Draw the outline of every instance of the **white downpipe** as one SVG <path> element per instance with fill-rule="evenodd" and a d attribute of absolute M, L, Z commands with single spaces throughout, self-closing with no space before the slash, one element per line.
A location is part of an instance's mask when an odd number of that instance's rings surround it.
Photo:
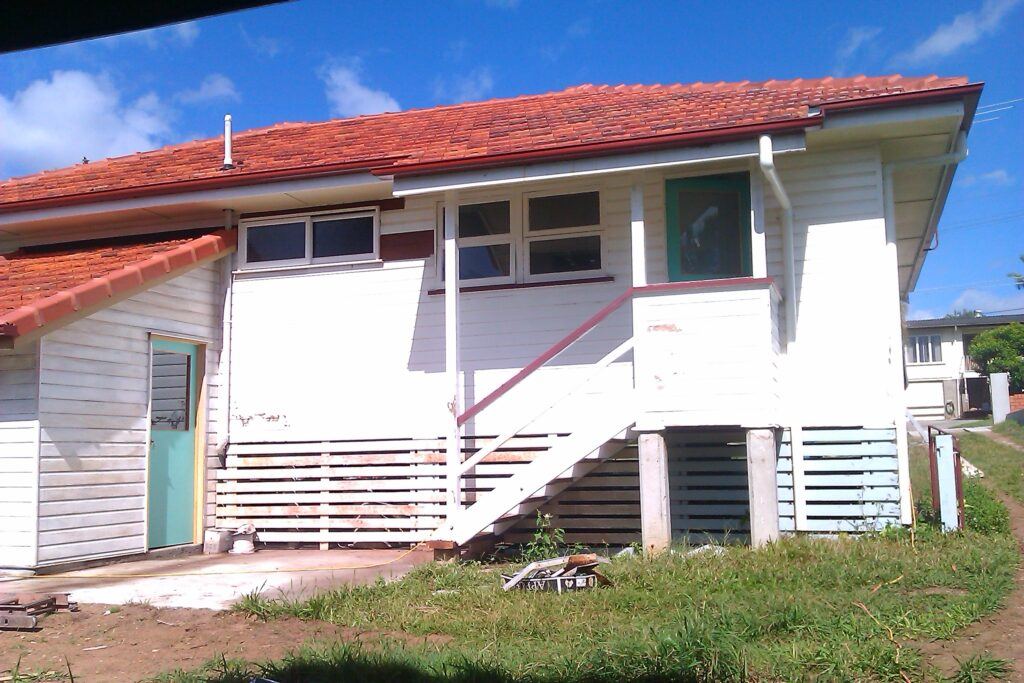
<path fill-rule="evenodd" d="M 968 154 L 965 132 L 960 131 L 950 152 L 940 155 L 894 161 L 882 164 L 886 262 L 895 281 L 894 309 L 890 314 L 890 356 L 891 390 L 896 431 L 898 468 L 901 497 L 907 504 L 901 504 L 901 523 L 910 525 L 913 521 L 912 508 L 912 496 L 909 469 L 909 447 L 905 425 L 908 414 L 905 397 L 903 351 L 903 319 L 900 292 L 899 265 L 895 216 L 894 173 L 902 169 L 937 165 L 944 166 L 960 163 Z"/>
<path fill-rule="evenodd" d="M 218 372 L 222 382 L 221 391 L 221 417 L 223 424 L 223 432 L 219 436 L 217 450 L 226 454 L 226 450 L 230 443 L 231 413 L 231 355 L 233 328 L 233 261 L 235 257 L 234 253 L 227 256 L 221 260 L 221 277 L 225 288 L 222 313 L 222 327 L 221 354 Z M 234 227 L 234 215 L 232 210 L 224 209 L 224 229 L 229 230 Z"/>
<path fill-rule="evenodd" d="M 446 448 L 447 482 L 446 509 L 447 525 L 453 529 L 461 508 L 460 480 L 462 472 L 461 443 L 461 431 L 457 420 L 463 409 L 462 390 L 460 380 L 459 355 L 459 256 L 457 243 L 458 223 L 458 197 L 456 192 L 447 192 L 445 196 L 444 219 L 444 239 L 445 289 L 444 300 L 445 322 L 445 357 L 446 389 L 448 396 L 449 421 Z"/>
<path fill-rule="evenodd" d="M 786 392 L 790 433 L 790 449 L 793 471 L 794 518 L 796 531 L 807 529 L 804 483 L 802 422 L 800 418 L 798 373 L 796 340 L 797 322 L 797 292 L 795 266 L 793 207 L 775 167 L 772 138 L 766 134 L 759 137 L 759 162 L 761 170 L 782 210 L 782 232 L 785 290 L 784 305 L 786 321 Z"/>

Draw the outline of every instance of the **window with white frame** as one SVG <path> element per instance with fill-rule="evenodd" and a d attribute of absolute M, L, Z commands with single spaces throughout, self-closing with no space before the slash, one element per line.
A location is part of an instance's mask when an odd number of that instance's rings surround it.
<path fill-rule="evenodd" d="M 566 273 L 599 273 L 602 267 L 600 197 L 597 191 L 566 194 L 526 196 L 525 201 L 526 207 L 525 234 L 526 269 L 527 275 L 544 277 Z"/>
<path fill-rule="evenodd" d="M 312 265 L 376 260 L 379 256 L 379 215 L 377 210 L 293 216 L 242 222 L 242 267 L 255 268 L 300 265 Z"/>
<path fill-rule="evenodd" d="M 942 362 L 941 345 L 941 335 L 916 335 L 908 338 L 905 348 L 905 355 L 907 364 L 917 364 L 938 363 Z"/>
<path fill-rule="evenodd" d="M 602 275 L 603 262 L 600 195 L 597 190 L 559 194 L 531 193 L 496 200 L 460 204 L 458 234 L 460 279 L 475 285 L 550 281 L 570 276 Z M 443 240 L 444 207 L 438 210 L 439 239 Z"/>

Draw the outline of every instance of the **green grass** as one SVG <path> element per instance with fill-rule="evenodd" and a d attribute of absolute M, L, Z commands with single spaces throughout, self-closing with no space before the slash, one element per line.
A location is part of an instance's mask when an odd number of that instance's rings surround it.
<path fill-rule="evenodd" d="M 444 642 L 428 643 L 384 635 L 379 642 L 301 647 L 283 660 L 257 663 L 220 659 L 197 671 L 167 673 L 161 680 L 177 683 L 240 683 L 257 674 L 284 683 L 330 681 L 454 683 L 481 681 L 536 683 L 840 680 L 869 681 L 937 680 L 914 643 L 950 638 L 959 629 L 996 610 L 1011 588 L 1019 557 L 1003 505 L 976 480 L 967 484 L 968 531 L 942 535 L 930 524 L 920 524 L 915 535 L 899 528 L 857 538 L 817 539 L 792 537 L 759 552 L 738 546 L 690 557 L 679 553 L 653 558 L 618 558 L 606 571 L 614 586 L 564 596 L 500 590 L 499 566 L 476 564 L 430 564 L 419 567 L 401 581 L 335 590 L 301 601 L 269 600 L 250 594 L 235 609 L 260 620 L 291 616 L 306 620 L 323 620 L 362 630 L 442 637 Z M 1007 663 L 983 653 L 962 662 L 953 681 L 995 680 L 1005 675 Z M 924 449 L 917 447 L 910 458 L 916 498 L 927 507 L 928 475 Z M 980 466 L 1006 456 L 978 435 L 963 442 L 966 455 Z"/>
<path fill-rule="evenodd" d="M 974 465 L 981 469 L 985 475 L 985 482 L 1019 501 L 1024 502 L 1024 451 L 993 441 L 984 435 L 965 433 L 960 435 L 960 442 L 963 455 Z"/>
<path fill-rule="evenodd" d="M 1010 663 L 1005 660 L 993 657 L 986 652 L 971 657 L 961 663 L 958 671 L 952 678 L 952 683 L 980 683 L 993 680 L 1004 680 L 1011 670 Z"/>
<path fill-rule="evenodd" d="M 1013 420 L 1006 420 L 993 428 L 993 431 L 1002 435 L 1012 440 L 1024 448 L 1024 426 Z"/>
<path fill-rule="evenodd" d="M 168 674 L 164 680 L 231 682 L 257 672 L 277 681 L 471 681 L 480 680 L 541 682 L 795 680 L 811 677 L 841 680 L 899 680 L 902 672 L 919 681 L 929 674 L 911 642 L 950 637 L 956 630 L 996 609 L 1012 584 L 1017 549 L 1007 534 L 968 532 L 946 535 L 921 527 L 912 546 L 909 532 L 895 530 L 867 537 L 834 540 L 790 539 L 759 552 L 737 547 L 689 558 L 676 554 L 653 559 L 618 559 L 607 571 L 614 587 L 563 596 L 501 591 L 498 568 L 476 564 L 433 564 L 422 566 L 401 581 L 332 591 L 300 602 L 272 601 L 250 596 L 237 609 L 266 620 L 287 615 L 329 621 L 359 629 L 446 636 L 451 642 L 435 645 L 412 645 L 393 640 L 369 647 L 342 645 L 319 650 L 303 649 L 284 660 L 260 665 L 221 661 L 200 672 Z"/>

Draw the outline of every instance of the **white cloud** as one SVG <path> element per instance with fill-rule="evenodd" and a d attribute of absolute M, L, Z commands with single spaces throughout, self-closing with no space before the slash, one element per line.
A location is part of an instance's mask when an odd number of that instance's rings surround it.
<path fill-rule="evenodd" d="M 950 310 L 980 310 L 987 313 L 1017 309 L 1024 309 L 1024 291 L 1013 291 L 1007 294 L 1000 292 L 987 291 L 980 289 L 971 288 L 962 292 L 950 307 Z M 1007 287 L 1013 286 L 1008 277 Z"/>
<path fill-rule="evenodd" d="M 97 159 L 156 148 L 165 142 L 171 133 L 170 113 L 155 94 L 150 93 L 132 102 L 123 102 L 121 94 L 108 77 L 79 71 L 54 71 L 50 78 L 34 81 L 24 89 L 10 96 L 0 95 L 0 175 L 20 174 L 79 162 L 82 158 Z"/>
<path fill-rule="evenodd" d="M 175 95 L 175 99 L 183 103 L 192 104 L 207 102 L 217 100 L 226 100 L 237 101 L 241 98 L 232 80 L 223 74 L 216 73 L 206 76 L 197 88 L 181 91 Z"/>
<path fill-rule="evenodd" d="M 882 27 L 866 26 L 850 27 L 836 50 L 836 65 L 835 70 L 837 74 L 842 75 L 847 73 L 851 60 L 859 53 L 863 52 L 872 44 L 882 31 Z"/>
<path fill-rule="evenodd" d="M 325 93 L 331 106 L 331 115 L 346 117 L 400 110 L 400 104 L 385 91 L 371 88 L 362 82 L 358 62 L 354 62 L 348 65 L 334 64 L 321 69 L 320 76 L 326 85 Z"/>
<path fill-rule="evenodd" d="M 244 42 L 252 51 L 261 56 L 271 58 L 275 57 L 281 50 L 281 42 L 277 39 L 261 35 L 252 35 L 246 30 L 244 26 L 239 26 L 240 31 Z"/>
<path fill-rule="evenodd" d="M 985 36 L 999 29 L 1004 19 L 1021 0 L 985 0 L 978 9 L 957 15 L 951 22 L 941 25 L 930 35 L 916 44 L 913 48 L 896 56 L 894 62 L 915 65 L 951 55 L 960 49 L 972 45 Z"/>
<path fill-rule="evenodd" d="M 188 21 L 182 23 L 105 37 L 98 40 L 97 43 L 113 47 L 128 42 L 140 44 L 152 49 L 156 49 L 169 44 L 184 47 L 189 47 L 197 40 L 200 30 L 196 21 Z"/>
<path fill-rule="evenodd" d="M 1016 178 L 1010 174 L 1004 169 L 997 169 L 980 175 L 980 181 L 995 185 L 1002 186 L 1010 186 L 1016 183 Z"/>
<path fill-rule="evenodd" d="M 169 30 L 176 40 L 182 44 L 188 46 L 194 43 L 199 34 L 199 29 L 196 21 L 189 21 L 171 26 Z"/>
<path fill-rule="evenodd" d="M 919 320 L 934 319 L 940 317 L 933 309 L 920 309 L 912 307 L 907 315 L 907 320 Z"/>
<path fill-rule="evenodd" d="M 468 73 L 447 79 L 438 78 L 434 84 L 434 98 L 445 102 L 456 103 L 479 100 L 483 99 L 493 91 L 494 85 L 494 80 L 491 70 L 487 67 L 480 67 Z"/>
<path fill-rule="evenodd" d="M 1009 187 L 1016 184 L 1016 177 L 1011 174 L 1006 170 L 1002 168 L 979 174 L 968 174 L 958 183 L 964 187 L 987 186 Z"/>

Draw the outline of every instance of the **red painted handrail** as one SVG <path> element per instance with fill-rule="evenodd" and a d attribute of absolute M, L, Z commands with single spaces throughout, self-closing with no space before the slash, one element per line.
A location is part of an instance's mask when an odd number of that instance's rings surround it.
<path fill-rule="evenodd" d="M 740 277 L 712 280 L 691 281 L 660 283 L 637 287 L 630 287 L 604 307 L 490 393 L 458 416 L 457 423 L 460 427 L 542 366 L 559 354 L 609 316 L 624 303 L 638 293 L 669 291 L 687 289 L 714 288 L 744 285 L 771 284 L 773 280 L 769 278 Z"/>

